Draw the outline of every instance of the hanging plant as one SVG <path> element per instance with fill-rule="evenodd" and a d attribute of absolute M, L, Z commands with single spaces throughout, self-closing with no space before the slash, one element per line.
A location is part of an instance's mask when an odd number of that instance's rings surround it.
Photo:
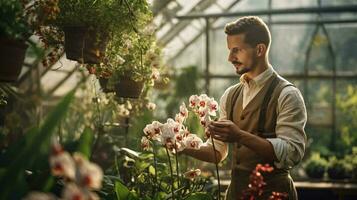
<path fill-rule="evenodd" d="M 67 58 L 85 64 L 100 64 L 105 58 L 107 43 L 111 41 L 116 37 L 121 37 L 122 34 L 126 32 L 139 29 L 143 22 L 151 12 L 145 0 L 133 0 L 131 1 L 123 0 L 103 1 L 91 0 L 60 0 L 59 5 L 60 11 L 57 18 L 48 22 L 39 34 L 43 42 L 48 48 L 60 46 L 64 48 Z"/>
<path fill-rule="evenodd" d="M 27 42 L 32 34 L 36 31 L 47 21 L 55 18 L 59 10 L 57 6 L 57 1 L 43 0 L 26 1 L 8 0 L 0 0 L 0 15 L 1 19 L 0 26 L 0 59 L 2 63 L 0 70 L 0 81 L 12 82 L 16 81 L 21 71 L 25 56 L 26 51 L 28 47 Z"/>

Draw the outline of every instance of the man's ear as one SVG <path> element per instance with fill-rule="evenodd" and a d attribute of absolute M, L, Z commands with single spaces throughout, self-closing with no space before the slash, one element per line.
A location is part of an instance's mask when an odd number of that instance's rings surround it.
<path fill-rule="evenodd" d="M 256 50 L 257 56 L 264 56 L 266 52 L 267 49 L 265 44 L 260 43 L 260 45 L 259 43 L 256 47 Z"/>

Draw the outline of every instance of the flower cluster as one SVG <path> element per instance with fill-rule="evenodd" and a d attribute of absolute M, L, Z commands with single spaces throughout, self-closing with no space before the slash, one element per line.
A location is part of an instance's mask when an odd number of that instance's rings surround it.
<path fill-rule="evenodd" d="M 243 191 L 243 195 L 241 199 L 244 200 L 246 199 L 253 200 L 262 195 L 263 193 L 263 188 L 266 184 L 264 180 L 263 176 L 261 172 L 269 172 L 273 171 L 273 167 L 272 167 L 268 164 L 263 165 L 259 164 L 258 164 L 254 170 L 252 172 L 250 176 L 250 182 L 247 190 Z M 289 196 L 286 193 L 272 192 L 272 194 L 269 198 L 269 200 L 280 200 L 285 199 Z"/>
<path fill-rule="evenodd" d="M 163 124 L 157 121 L 154 121 L 150 124 L 146 125 L 143 131 L 145 135 L 141 140 L 141 145 L 144 150 L 148 150 L 150 147 L 150 140 L 157 141 L 167 148 L 172 152 L 179 152 L 187 148 L 199 149 L 203 142 L 197 135 L 193 134 L 185 127 L 184 123 L 188 116 L 189 112 L 187 108 L 185 103 L 182 103 L 179 109 L 179 113 L 175 114 L 175 119 L 169 118 L 166 123 Z M 218 104 L 214 99 L 209 97 L 205 94 L 201 94 L 200 96 L 196 95 L 192 95 L 189 99 L 189 106 L 193 111 L 196 114 L 200 117 L 201 125 L 206 126 L 210 120 L 210 116 L 216 116 L 216 112 L 218 109 Z"/>
<path fill-rule="evenodd" d="M 169 150 L 174 153 L 179 152 L 187 148 L 199 149 L 203 142 L 197 135 L 190 133 L 187 129 L 182 123 L 185 119 L 181 114 L 177 119 L 182 121 L 176 121 L 170 118 L 163 124 L 157 121 L 152 122 L 152 123 L 147 125 L 143 130 L 145 135 L 141 141 L 141 145 L 144 150 L 148 150 L 150 147 L 150 140 L 159 142 L 161 144 Z"/>
<path fill-rule="evenodd" d="M 76 153 L 72 156 L 67 152 L 63 150 L 62 146 L 55 142 L 52 146 L 52 150 L 51 155 L 49 160 L 50 164 L 51 171 L 54 176 L 58 176 L 64 178 L 66 182 L 64 189 L 62 192 L 62 198 L 68 200 L 76 199 L 89 200 L 94 200 L 99 199 L 98 195 L 91 191 L 100 189 L 102 185 L 103 173 L 100 167 L 97 165 L 88 161 L 82 154 Z M 36 193 L 30 193 L 26 199 L 38 199 L 39 196 L 46 196 L 50 197 L 50 194 Z"/>
<path fill-rule="evenodd" d="M 189 107 L 192 108 L 195 113 L 197 113 L 200 118 L 200 121 L 203 126 L 206 127 L 208 123 L 211 119 L 210 116 L 216 116 L 216 113 L 218 109 L 218 104 L 214 99 L 209 97 L 205 94 L 201 94 L 200 96 L 196 95 L 192 95 L 189 99 Z"/>

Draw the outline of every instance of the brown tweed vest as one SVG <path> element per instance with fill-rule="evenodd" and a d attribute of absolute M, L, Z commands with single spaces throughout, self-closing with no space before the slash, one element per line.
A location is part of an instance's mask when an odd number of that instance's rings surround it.
<path fill-rule="evenodd" d="M 293 85 L 275 73 L 267 80 L 267 82 L 258 93 L 247 105 L 244 110 L 242 107 L 243 99 L 243 84 L 237 84 L 229 91 L 226 104 L 227 118 L 239 126 L 239 128 L 246 131 L 264 138 L 272 138 L 276 137 L 275 130 L 277 115 L 276 111 L 277 109 L 278 98 L 283 88 Z M 266 161 L 251 150 L 244 146 L 235 144 L 234 146 L 232 167 L 252 171 L 258 163 L 263 164 L 268 162 Z"/>
<path fill-rule="evenodd" d="M 282 90 L 288 86 L 293 86 L 292 84 L 275 73 L 271 76 L 267 81 L 263 87 L 258 93 L 247 105 L 243 110 L 242 106 L 243 100 L 243 84 L 240 83 L 232 87 L 228 94 L 226 104 L 227 119 L 231 120 L 241 129 L 264 138 L 272 138 L 276 137 L 275 130 L 277 119 L 277 109 L 278 99 Z M 238 199 L 242 191 L 247 188 L 250 174 L 257 164 L 264 164 L 269 163 L 272 167 L 274 165 L 258 155 L 252 150 L 242 145 L 235 143 L 233 148 L 232 171 L 232 177 L 231 184 L 227 192 L 227 199 Z M 296 199 L 296 192 L 287 170 L 279 169 L 274 169 L 271 173 L 263 175 L 265 178 L 265 182 L 270 183 L 266 188 L 270 190 L 265 192 L 263 199 L 273 191 L 278 191 L 287 192 L 289 195 L 289 199 Z M 273 179 L 279 180 L 278 183 L 271 183 Z"/>

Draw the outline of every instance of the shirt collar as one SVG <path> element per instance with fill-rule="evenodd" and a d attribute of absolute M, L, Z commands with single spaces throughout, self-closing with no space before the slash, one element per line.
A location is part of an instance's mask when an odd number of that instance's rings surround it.
<path fill-rule="evenodd" d="M 257 86 L 261 86 L 265 84 L 265 83 L 271 76 L 274 72 L 273 68 L 269 65 L 267 69 L 257 76 L 251 80 L 250 79 L 249 84 L 248 83 L 246 79 L 245 74 L 244 74 L 240 77 L 240 81 L 244 84 L 245 84 L 252 85 L 253 84 Z"/>

